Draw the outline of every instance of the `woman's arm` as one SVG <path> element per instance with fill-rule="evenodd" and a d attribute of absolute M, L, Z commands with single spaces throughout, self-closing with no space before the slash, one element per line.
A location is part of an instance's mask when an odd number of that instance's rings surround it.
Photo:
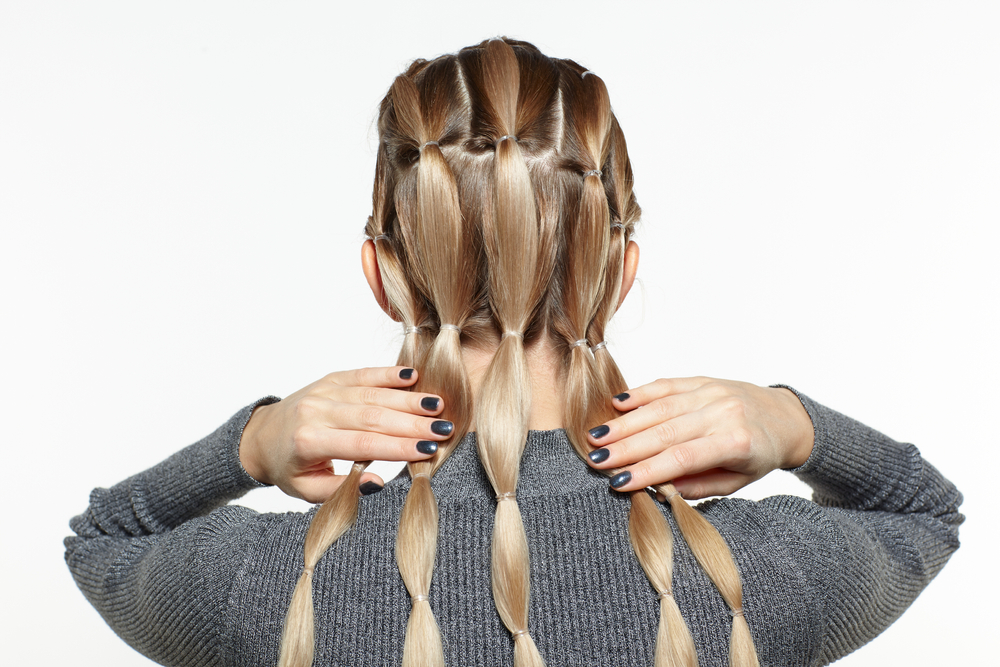
<path fill-rule="evenodd" d="M 709 378 L 662 380 L 631 391 L 620 401 L 630 412 L 591 433 L 591 442 L 609 452 L 595 468 L 626 464 L 634 473 L 623 489 L 671 480 L 687 499 L 729 493 L 778 468 L 789 469 L 814 489 L 814 502 L 791 496 L 774 496 L 757 503 L 739 500 L 712 501 L 698 507 L 727 539 L 740 566 L 746 594 L 747 619 L 761 648 L 775 649 L 785 641 L 784 654 L 800 653 L 805 664 L 826 665 L 870 641 L 902 614 L 957 550 L 962 494 L 910 445 L 898 442 L 787 387 L 768 388 Z M 783 613 L 788 619 L 776 624 L 754 619 L 776 618 Z M 800 632 L 787 633 L 789 625 L 798 625 Z"/>
<path fill-rule="evenodd" d="M 280 483 L 287 492 L 307 496 L 337 486 L 344 477 L 334 475 L 330 459 L 418 460 L 431 454 L 417 448 L 417 443 L 443 439 L 431 429 L 442 404 L 423 401 L 431 396 L 398 390 L 413 384 L 417 378 L 413 370 L 398 367 L 334 373 L 285 399 L 267 397 L 243 408 L 213 433 L 153 467 L 107 489 L 94 489 L 86 512 L 70 520 L 75 535 L 65 538 L 66 562 L 79 588 L 120 638 L 150 658 L 167 665 L 212 665 L 226 662 L 226 616 L 232 583 L 253 543 L 248 537 L 263 517 L 246 508 L 222 505 L 263 484 L 245 470 L 240 458 L 259 464 L 253 470 L 262 481 Z"/>
<path fill-rule="evenodd" d="M 227 507 L 208 516 L 202 516 L 260 485 L 241 468 L 238 454 L 240 436 L 255 407 L 277 401 L 269 396 L 240 410 L 213 433 L 149 469 L 107 489 L 94 489 L 87 510 L 69 522 L 75 535 L 65 539 L 65 560 L 79 588 L 117 635 L 143 654 L 163 664 L 208 665 L 218 663 L 224 609 L 232 574 L 242 561 L 238 540 L 232 539 L 256 513 L 241 507 Z"/>
<path fill-rule="evenodd" d="M 814 424 L 815 443 L 808 461 L 791 471 L 812 487 L 814 503 L 788 496 L 771 497 L 759 503 L 762 516 L 769 517 L 773 532 L 786 531 L 764 563 L 776 573 L 800 572 L 805 583 L 801 589 L 790 583 L 797 577 L 785 577 L 785 595 L 803 600 L 809 624 L 818 628 L 809 649 L 809 664 L 826 665 L 866 644 L 896 620 L 940 571 L 959 545 L 958 530 L 965 517 L 958 511 L 963 495 L 909 444 L 902 443 L 795 392 Z M 772 580 L 783 581 L 774 574 Z"/>

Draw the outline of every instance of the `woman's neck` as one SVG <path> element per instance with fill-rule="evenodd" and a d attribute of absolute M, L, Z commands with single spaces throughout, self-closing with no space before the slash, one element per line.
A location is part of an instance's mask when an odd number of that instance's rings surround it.
<path fill-rule="evenodd" d="M 558 352 L 554 348 L 549 340 L 544 338 L 526 348 L 527 365 L 531 380 L 532 399 L 528 425 L 530 430 L 551 430 L 563 427 L 564 375 Z M 495 351 L 495 347 L 474 348 L 466 345 L 463 349 L 463 355 L 472 391 L 474 402 L 478 399 L 485 373 Z M 474 422 L 469 430 L 475 430 Z"/>

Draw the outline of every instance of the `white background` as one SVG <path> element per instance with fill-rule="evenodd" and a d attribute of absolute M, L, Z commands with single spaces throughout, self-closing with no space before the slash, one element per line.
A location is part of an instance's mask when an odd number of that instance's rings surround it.
<path fill-rule="evenodd" d="M 240 407 L 266 393 L 285 395 L 332 370 L 392 363 L 402 336 L 372 302 L 357 262 L 373 177 L 375 108 L 393 78 L 414 57 L 432 57 L 501 33 L 533 42 L 549 55 L 574 58 L 603 76 L 629 141 L 643 215 L 641 280 L 612 330 L 611 347 L 632 385 L 663 376 L 705 374 L 763 383 L 783 382 L 900 440 L 911 441 L 965 493 L 963 548 L 898 623 L 841 665 L 983 664 L 996 642 L 995 520 L 989 505 L 997 474 L 998 281 L 996 228 L 1000 218 L 1000 15 L 992 2 L 541 3 L 531 2 L 275 3 L 251 2 L 5 2 L 0 7 L 0 316 L 4 534 L 0 551 L 0 626 L 5 664 L 139 665 L 148 662 L 116 638 L 76 589 L 63 561 L 61 541 L 94 486 L 109 486 L 211 431 Z M 805 490 L 789 475 L 778 473 L 746 490 L 750 497 Z M 275 491 L 254 491 L 245 501 L 256 508 L 303 508 Z"/>

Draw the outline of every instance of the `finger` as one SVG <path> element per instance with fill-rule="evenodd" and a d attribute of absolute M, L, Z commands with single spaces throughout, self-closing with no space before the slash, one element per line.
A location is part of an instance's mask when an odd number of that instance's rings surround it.
<path fill-rule="evenodd" d="M 451 436 L 453 429 L 453 422 L 437 419 L 431 416 L 420 416 L 375 405 L 360 405 L 356 403 L 344 403 L 334 401 L 322 407 L 326 417 L 324 422 L 328 430 L 336 431 L 341 430 L 368 431 L 393 436 L 420 439 L 441 440 Z"/>
<path fill-rule="evenodd" d="M 414 461 L 425 460 L 436 453 L 439 444 L 435 440 L 406 437 L 398 437 L 368 430 L 349 430 L 322 428 L 315 428 L 301 431 L 297 437 L 300 458 L 304 461 L 327 461 L 334 459 L 355 461 L 366 460 L 401 461 Z M 443 436 L 434 435 L 438 440 Z"/>
<path fill-rule="evenodd" d="M 411 392 L 393 388 L 369 387 L 358 387 L 342 388 L 338 387 L 336 392 L 330 391 L 331 399 L 339 402 L 381 407 L 401 412 L 419 415 L 435 415 L 441 412 L 444 406 L 441 397 L 433 394 Z"/>
<path fill-rule="evenodd" d="M 648 404 L 657 399 L 692 391 L 716 380 L 706 377 L 689 377 L 687 378 L 674 378 L 668 379 L 662 378 L 638 387 L 630 389 L 613 397 L 614 404 L 617 409 L 630 411 Z"/>
<path fill-rule="evenodd" d="M 385 484 L 381 477 L 373 473 L 366 473 L 360 478 L 359 491 L 362 496 L 369 495 L 381 491 Z"/>
<path fill-rule="evenodd" d="M 329 499 L 333 494 L 344 482 L 348 476 L 334 474 L 332 467 L 325 470 L 316 471 L 297 478 L 294 485 L 297 496 L 309 502 L 322 503 Z M 370 495 L 382 490 L 384 483 L 381 477 L 373 473 L 365 473 L 359 478 L 359 495 Z"/>
<path fill-rule="evenodd" d="M 318 470 L 296 477 L 293 481 L 293 491 L 287 493 L 312 503 L 322 503 L 329 499 L 345 480 L 348 475 L 335 475 L 332 465 L 328 469 Z"/>
<path fill-rule="evenodd" d="M 693 476 L 675 479 L 673 483 L 678 492 L 687 500 L 698 500 L 713 496 L 724 496 L 732 494 L 752 482 L 754 478 L 746 474 L 724 469 L 715 469 Z"/>
<path fill-rule="evenodd" d="M 629 466 L 612 477 L 611 486 L 619 491 L 626 492 L 664 483 L 687 476 L 692 476 L 716 468 L 726 467 L 729 463 L 729 442 L 727 438 L 720 436 L 703 437 L 674 446 L 654 456 Z"/>
<path fill-rule="evenodd" d="M 413 368 L 402 366 L 393 366 L 391 367 L 373 367 L 336 372 L 326 376 L 326 380 L 334 384 L 347 387 L 404 387 L 413 385 L 416 381 L 418 374 Z"/>
<path fill-rule="evenodd" d="M 589 455 L 590 464 L 597 469 L 617 468 L 648 459 L 676 445 L 708 436 L 712 425 L 706 418 L 706 410 L 700 410 L 693 413 L 681 415 L 675 418 L 655 423 L 650 427 L 594 450 Z M 596 441 L 601 443 L 611 438 L 602 438 Z"/>
<path fill-rule="evenodd" d="M 696 389 L 691 391 L 654 400 L 642 409 L 632 411 L 589 430 L 588 441 L 595 446 L 604 446 L 653 428 L 686 414 L 696 412 L 710 402 L 709 398 Z"/>

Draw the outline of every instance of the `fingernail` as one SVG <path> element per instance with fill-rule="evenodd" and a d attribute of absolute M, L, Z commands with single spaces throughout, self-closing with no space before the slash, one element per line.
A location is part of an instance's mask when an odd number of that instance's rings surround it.
<path fill-rule="evenodd" d="M 413 374 L 414 370 L 413 368 L 405 368 L 399 372 L 399 378 L 406 380 L 411 379 Z"/>
<path fill-rule="evenodd" d="M 422 454 L 431 455 L 435 453 L 438 449 L 438 445 L 435 441 L 422 440 L 417 442 L 416 448 L 418 452 Z"/>
<path fill-rule="evenodd" d="M 624 392 L 614 396 L 614 399 L 620 401 L 618 402 L 623 402 L 629 398 L 630 398 L 630 394 L 626 392 Z"/>
<path fill-rule="evenodd" d="M 625 485 L 631 481 L 632 477 L 632 473 L 628 471 L 624 471 L 612 477 L 610 481 L 610 485 L 614 488 L 619 488 Z"/>
<path fill-rule="evenodd" d="M 606 425 L 601 425 L 589 430 L 589 435 L 595 439 L 599 439 L 607 435 L 610 431 L 610 427 Z"/>
<path fill-rule="evenodd" d="M 360 485 L 359 489 L 362 495 L 370 495 L 378 492 L 382 490 L 384 487 L 376 482 L 370 480 Z"/>
<path fill-rule="evenodd" d="M 607 460 L 610 455 L 610 451 L 606 448 L 600 448 L 589 453 L 589 458 L 593 463 L 598 464 L 603 462 Z"/>
<path fill-rule="evenodd" d="M 453 422 L 442 420 L 436 420 L 431 425 L 432 432 L 438 435 L 446 436 L 451 434 L 454 428 Z"/>
<path fill-rule="evenodd" d="M 420 404 L 423 409 L 429 411 L 433 411 L 437 410 L 440 404 L 440 399 L 435 397 L 425 397 L 421 400 Z"/>

